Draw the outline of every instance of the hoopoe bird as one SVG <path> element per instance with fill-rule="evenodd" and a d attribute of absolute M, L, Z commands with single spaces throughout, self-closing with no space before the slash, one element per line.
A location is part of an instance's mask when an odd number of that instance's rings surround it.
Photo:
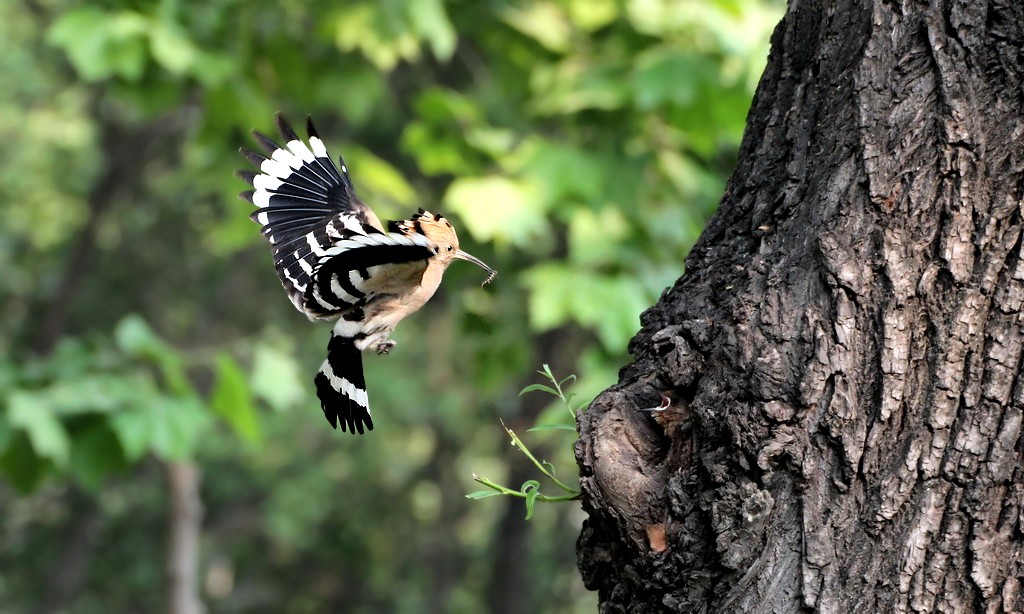
<path fill-rule="evenodd" d="M 333 427 L 360 434 L 373 429 L 360 352 L 370 348 L 384 355 L 397 343 L 389 337 L 398 322 L 424 305 L 435 293 L 448 266 L 456 259 L 470 261 L 487 271 L 486 285 L 498 274 L 479 259 L 461 250 L 456 232 L 446 218 L 422 209 L 407 220 L 391 221 L 385 228 L 372 210 L 357 197 L 344 160 L 339 157 L 340 172 L 331 159 L 311 120 L 307 118 L 308 145 L 301 140 L 279 112 L 275 119 L 285 147 L 254 130 L 254 137 L 270 157 L 242 148 L 240 153 L 260 171 L 239 171 L 238 175 L 254 188 L 239 195 L 257 207 L 250 217 L 262 226 L 262 233 L 272 246 L 276 271 L 292 304 L 311 320 L 336 319 L 326 357 L 314 380 L 324 415 Z"/>

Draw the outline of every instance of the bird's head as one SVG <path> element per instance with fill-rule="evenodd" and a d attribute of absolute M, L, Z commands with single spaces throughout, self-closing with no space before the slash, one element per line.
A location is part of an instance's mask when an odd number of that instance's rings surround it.
<path fill-rule="evenodd" d="M 487 271 L 488 275 L 483 284 L 487 284 L 497 276 L 497 272 L 482 261 L 460 249 L 457 234 L 451 223 L 441 215 L 421 209 L 409 219 L 394 223 L 395 230 L 404 234 L 419 234 L 427 238 L 435 252 L 435 257 L 445 268 L 455 259 L 465 260 L 477 265 Z"/>

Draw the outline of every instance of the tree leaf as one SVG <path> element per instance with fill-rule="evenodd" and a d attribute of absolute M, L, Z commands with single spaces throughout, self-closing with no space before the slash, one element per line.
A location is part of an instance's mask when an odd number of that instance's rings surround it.
<path fill-rule="evenodd" d="M 288 352 L 269 344 L 260 344 L 254 352 L 253 366 L 249 382 L 249 389 L 255 395 L 265 400 L 276 410 L 283 410 L 304 398 L 306 389 L 293 356 Z"/>
<path fill-rule="evenodd" d="M 205 410 L 197 397 L 172 397 L 147 398 L 142 405 L 116 414 L 112 421 L 112 426 L 129 461 L 133 462 L 151 450 L 166 461 L 178 461 L 189 456 L 199 442 L 199 438 L 209 427 L 212 420 L 209 412 Z"/>
<path fill-rule="evenodd" d="M 71 63 L 82 78 L 88 81 L 98 81 L 114 75 L 120 76 L 130 81 L 136 81 L 142 76 L 147 58 L 144 37 L 149 21 L 136 11 L 125 11 L 112 13 L 89 7 L 85 7 L 66 12 L 55 21 L 48 32 L 47 42 L 65 50 Z"/>
<path fill-rule="evenodd" d="M 443 62 L 450 61 L 456 47 L 457 35 L 445 11 L 442 0 L 417 0 L 406 3 L 406 5 L 411 25 L 428 43 L 435 58 Z"/>
<path fill-rule="evenodd" d="M 528 184 L 507 177 L 494 175 L 485 177 L 458 178 L 450 185 L 445 197 L 446 206 L 459 215 L 460 219 L 475 240 L 485 242 L 497 240 L 524 247 L 535 243 L 547 234 L 549 226 L 544 216 L 545 212 L 543 204 Z M 501 211 L 501 215 L 487 213 Z M 486 205 L 486 211 L 481 211 L 482 205 Z"/>
<path fill-rule="evenodd" d="M 514 6 L 506 7 L 501 13 L 502 20 L 529 37 L 533 39 L 551 51 L 562 52 L 568 49 L 572 32 L 570 23 L 563 10 L 554 2 L 543 0 L 536 0 L 522 8 Z"/>
<path fill-rule="evenodd" d="M 70 474 L 85 488 L 92 491 L 98 491 L 107 477 L 124 469 L 127 465 L 128 461 L 121 445 L 110 424 L 105 418 L 95 417 L 92 421 L 92 425 L 75 432 L 71 451 Z"/>
<path fill-rule="evenodd" d="M 541 391 L 545 392 L 554 396 L 559 396 L 556 390 L 548 386 L 541 384 L 532 384 L 527 386 L 520 391 L 519 396 L 523 396 L 525 394 L 529 392 L 537 391 Z"/>
<path fill-rule="evenodd" d="M 537 330 L 547 330 L 571 321 L 596 330 L 605 348 L 613 352 L 626 345 L 639 326 L 639 316 L 651 298 L 635 277 L 623 274 L 607 275 L 583 270 L 563 264 L 551 264 L 536 265 L 525 276 L 531 289 L 529 303 L 531 325 Z"/>
<path fill-rule="evenodd" d="M 535 480 L 529 480 L 523 484 L 521 491 L 525 494 L 526 520 L 530 520 L 532 517 L 537 497 L 539 494 L 539 483 Z"/>
<path fill-rule="evenodd" d="M 146 321 L 141 317 L 135 314 L 131 314 L 121 319 L 116 326 L 114 332 L 114 338 L 118 347 L 128 355 L 149 358 L 157 358 L 167 351 L 166 345 L 155 333 Z"/>
<path fill-rule="evenodd" d="M 707 60 L 697 57 L 674 46 L 667 45 L 644 53 L 637 61 L 633 84 L 637 107 L 643 110 L 648 110 L 664 103 L 673 103 L 683 106 L 692 105 L 697 97 L 700 80 L 704 76 Z"/>
<path fill-rule="evenodd" d="M 346 147 L 345 157 L 346 161 L 353 170 L 353 174 L 358 174 L 360 190 L 365 189 L 373 192 L 380 197 L 383 197 L 402 207 L 407 207 L 416 203 L 417 192 L 391 163 L 363 148 L 350 145 Z"/>
<path fill-rule="evenodd" d="M 531 106 L 533 111 L 544 116 L 572 116 L 589 109 L 614 110 L 626 107 L 632 93 L 626 68 L 618 63 L 592 63 L 592 58 L 582 55 L 575 55 L 558 64 L 547 66 L 542 65 L 534 68 L 530 81 L 534 96 Z"/>
<path fill-rule="evenodd" d="M 159 365 L 162 374 L 170 391 L 179 396 L 189 396 L 195 394 L 194 388 L 185 374 L 182 357 L 170 346 L 160 339 L 145 320 L 136 314 L 132 314 L 123 318 L 115 327 L 114 336 L 117 346 L 128 355 L 144 359 Z"/>
<path fill-rule="evenodd" d="M 23 430 L 27 435 L 36 454 L 52 461 L 59 467 L 66 466 L 70 451 L 70 441 L 64 427 L 38 394 L 22 391 L 12 391 L 8 397 L 8 421 L 12 427 Z"/>
<path fill-rule="evenodd" d="M 127 460 L 131 462 L 137 461 L 149 451 L 152 443 L 154 429 L 144 410 L 138 408 L 118 413 L 111 420 L 111 426 L 119 442 Z"/>
<path fill-rule="evenodd" d="M 235 360 L 226 354 L 220 354 L 216 361 L 217 380 L 210 401 L 210 406 L 214 413 L 222 417 L 233 429 L 238 436 L 250 445 L 262 443 L 262 433 L 258 416 L 247 385 L 245 376 Z"/>
<path fill-rule="evenodd" d="M 526 432 L 534 432 L 558 430 L 576 432 L 576 428 L 575 425 L 565 424 L 542 424 L 531 428 Z"/>
<path fill-rule="evenodd" d="M 601 159 L 592 152 L 583 148 L 547 140 L 537 139 L 523 167 L 524 174 L 544 185 L 545 197 L 554 205 L 564 202 L 568 199 L 581 199 L 586 202 L 599 202 L 607 197 L 605 187 L 608 177 Z M 589 211 L 586 209 L 577 209 L 576 211 Z"/>
<path fill-rule="evenodd" d="M 200 53 L 191 41 L 171 23 L 153 21 L 148 33 L 151 51 L 154 59 L 169 72 L 176 75 L 183 75 L 190 71 L 199 58 Z"/>
<path fill-rule="evenodd" d="M 0 453 L 1 455 L 10 443 L 14 434 L 14 431 L 6 417 L 6 413 L 0 412 Z"/>
<path fill-rule="evenodd" d="M 198 399 L 171 397 L 157 400 L 148 408 L 144 410 L 144 416 L 150 421 L 152 451 L 163 460 L 183 460 L 190 457 L 198 442 L 200 435 L 210 426 L 211 418 L 208 412 L 204 411 Z"/>
<path fill-rule="evenodd" d="M 47 42 L 62 49 L 67 53 L 69 61 L 82 78 L 88 81 L 95 81 L 109 76 L 112 70 L 105 56 L 105 48 L 106 36 L 104 28 L 108 15 L 103 11 L 90 6 L 65 12 L 54 20 L 47 34 Z"/>
<path fill-rule="evenodd" d="M 0 455 L 0 469 L 14 487 L 22 494 L 27 494 L 36 488 L 52 467 L 52 463 L 41 457 L 35 451 L 26 433 L 22 432 L 12 438 L 9 446 Z"/>
<path fill-rule="evenodd" d="M 494 496 L 500 496 L 504 493 L 494 490 L 483 490 L 477 491 L 465 495 L 466 498 L 471 499 L 481 499 Z"/>
<path fill-rule="evenodd" d="M 149 375 L 134 370 L 126 372 L 92 372 L 59 379 L 49 386 L 32 393 L 40 395 L 55 414 L 62 416 L 117 412 L 144 397 L 155 392 Z"/>
<path fill-rule="evenodd" d="M 593 32 L 610 24 L 618 17 L 619 9 L 615 0 L 569 0 L 568 5 L 569 12 L 574 25 L 589 32 Z"/>

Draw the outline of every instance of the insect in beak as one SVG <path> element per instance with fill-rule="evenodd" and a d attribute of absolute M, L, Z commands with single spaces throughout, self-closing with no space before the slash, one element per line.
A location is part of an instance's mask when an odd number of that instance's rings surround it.
<path fill-rule="evenodd" d="M 494 280 L 497 276 L 497 272 L 491 268 L 481 260 L 461 250 L 455 252 L 454 257 L 460 259 L 473 263 L 487 271 L 488 275 L 481 285 L 485 285 Z"/>

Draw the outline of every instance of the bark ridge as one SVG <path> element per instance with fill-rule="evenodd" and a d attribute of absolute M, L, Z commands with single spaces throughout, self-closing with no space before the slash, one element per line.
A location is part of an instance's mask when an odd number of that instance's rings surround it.
<path fill-rule="evenodd" d="M 642 316 L 642 329 L 629 346 L 636 359 L 581 417 L 578 455 L 588 517 L 578 544 L 578 562 L 587 587 L 600 591 L 602 611 L 787 612 L 1024 612 L 1024 539 L 1022 535 L 1024 380 L 1020 376 L 1022 354 L 1024 145 L 1024 6 L 1012 0 L 915 2 L 794 0 L 773 36 L 771 54 L 751 111 L 739 163 L 718 211 L 687 260 L 687 274 Z M 672 395 L 671 420 L 656 421 L 636 409 L 654 406 L 664 391 Z"/>

